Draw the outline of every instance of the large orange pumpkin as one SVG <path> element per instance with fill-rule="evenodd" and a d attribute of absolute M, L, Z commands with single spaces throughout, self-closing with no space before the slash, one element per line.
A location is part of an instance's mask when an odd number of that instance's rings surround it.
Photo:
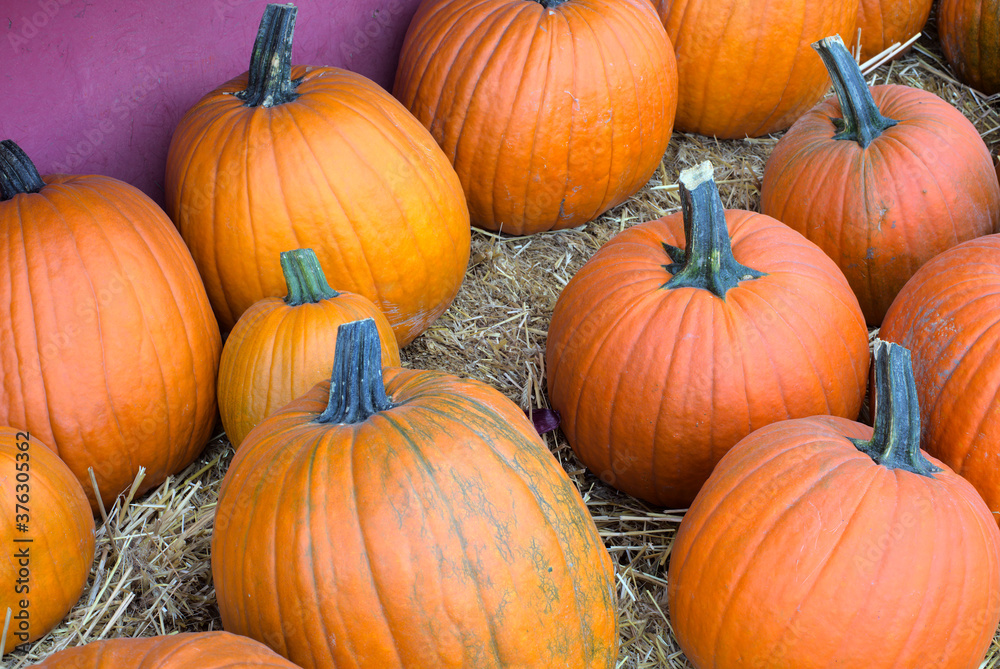
<path fill-rule="evenodd" d="M 266 417 L 328 377 L 334 358 L 337 326 L 370 317 L 377 323 L 382 347 L 382 361 L 387 366 L 400 366 L 400 356 L 390 324 L 373 303 L 361 295 L 333 290 L 329 285 L 313 251 L 308 248 L 280 253 L 280 264 L 289 290 L 285 298 L 266 297 L 253 305 L 241 316 L 225 343 L 222 353 L 218 384 L 219 408 L 223 426 L 232 445 L 238 448 L 247 434 Z"/>
<path fill-rule="evenodd" d="M 563 433 L 584 464 L 602 479 L 629 494 L 673 509 L 687 506 L 724 453 L 749 432 L 774 421 L 817 414 L 857 417 L 865 390 L 869 358 L 867 333 L 857 301 L 839 269 L 818 247 L 775 219 L 741 210 L 724 211 L 707 163 L 680 173 L 683 212 L 637 225 L 615 236 L 582 267 L 559 296 L 551 321 L 546 349 L 548 389 L 552 406 L 561 413 Z"/>
<path fill-rule="evenodd" d="M 893 669 L 903 667 L 977 669 L 1000 622 L 1000 531 L 979 495 L 964 479 L 919 451 L 919 410 L 907 350 L 878 341 L 875 360 L 876 398 L 874 428 L 837 417 L 819 416 L 771 424 L 747 436 L 724 457 L 684 517 L 671 549 L 668 586 L 671 626 L 684 653 L 696 667 L 720 669 L 767 668 Z"/>
<path fill-rule="evenodd" d="M 960 79 L 971 86 L 988 95 L 1000 92 L 1000 0 L 940 0 L 937 23 L 941 45 L 947 60 Z"/>
<path fill-rule="evenodd" d="M 120 638 L 100 640 L 54 653 L 37 665 L 31 665 L 39 669 L 292 669 L 297 667 L 257 641 L 221 631 L 194 633 L 183 633 L 142 638 Z"/>
<path fill-rule="evenodd" d="M 191 256 L 170 220 L 148 197 L 126 183 L 104 176 L 49 175 L 43 180 L 23 152 L 8 140 L 0 149 L 0 302 L 9 308 L 10 318 L 0 319 L 0 423 L 27 430 L 58 452 L 81 482 L 96 511 L 97 504 L 88 470 L 93 468 L 105 507 L 132 484 L 141 466 L 146 470 L 138 495 L 187 466 L 202 450 L 214 425 L 216 410 L 216 378 L 221 348 L 219 329 Z"/>
<path fill-rule="evenodd" d="M 922 30 L 927 22 L 934 0 L 860 0 L 858 27 L 861 32 L 861 61 L 869 60 L 896 43 L 903 43 Z"/>
<path fill-rule="evenodd" d="M 671 43 L 647 0 L 423 0 L 409 27 L 400 59 L 393 93 L 426 125 L 454 164 L 464 186 L 473 225 L 514 234 L 526 234 L 581 225 L 621 202 L 645 185 L 660 163 L 671 135 L 677 98 L 676 63 Z"/>
<path fill-rule="evenodd" d="M 16 646 L 37 640 L 54 628 L 77 603 L 86 584 L 95 553 L 95 525 L 89 502 L 77 478 L 54 452 L 30 435 L 15 428 L 0 427 L 0 532 L 5 555 L 0 562 L 0 580 L 4 585 L 0 590 L 0 621 L 11 616 L 2 653 L 8 653 Z"/>
<path fill-rule="evenodd" d="M 911 349 L 921 409 L 922 447 L 974 484 L 1000 523 L 1000 453 L 996 446 L 1000 441 L 1000 318 L 1000 235 L 990 235 L 966 242 L 944 252 L 924 265 L 903 288 L 890 308 L 880 330 L 880 336 Z"/>
<path fill-rule="evenodd" d="M 855 34 L 860 0 L 656 0 L 659 15 L 676 50 L 679 78 L 676 126 L 678 130 L 725 138 L 756 137 L 788 128 L 797 118 L 822 98 L 830 83 L 827 74 L 813 56 L 809 47 L 812 42 L 832 34 Z"/>
<path fill-rule="evenodd" d="M 868 87 L 856 64 L 838 36 L 815 44 L 833 77 L 838 98 L 829 98 L 801 117 L 776 145 L 765 167 L 761 192 L 761 212 L 784 222 L 817 244 L 843 269 L 869 324 L 877 327 L 899 290 L 923 263 L 957 243 L 996 231 L 1000 225 L 1000 192 L 988 149 L 975 128 L 960 111 L 934 94 L 907 86 L 887 85 Z"/>
<path fill-rule="evenodd" d="M 195 257 L 223 331 L 228 332 L 242 313 L 261 298 L 284 295 L 284 281 L 278 261 L 280 251 L 302 247 L 313 247 L 330 281 L 340 289 L 363 295 L 377 304 L 392 324 L 399 344 L 405 346 L 448 308 L 460 286 L 468 262 L 471 237 L 467 207 L 456 173 L 428 131 L 394 98 L 367 78 L 333 67 L 290 67 L 295 6 L 269 4 L 262 21 L 249 71 L 204 96 L 180 121 L 169 148 L 165 185 L 167 209 Z"/>
<path fill-rule="evenodd" d="M 340 326 L 332 378 L 268 417 L 247 436 L 224 477 L 217 508 L 212 547 L 212 571 L 224 628 L 262 641 L 303 667 L 436 669 L 442 667 L 612 669 L 617 656 L 615 586 L 611 561 L 580 495 L 519 407 L 486 384 L 437 372 L 391 368 L 382 373 L 377 333 L 372 320 Z"/>

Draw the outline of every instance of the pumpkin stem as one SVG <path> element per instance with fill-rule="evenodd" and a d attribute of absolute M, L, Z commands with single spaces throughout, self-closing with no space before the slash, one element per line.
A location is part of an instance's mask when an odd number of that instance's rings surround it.
<path fill-rule="evenodd" d="M 926 460 L 920 450 L 920 415 L 910 351 L 902 346 L 877 339 L 874 345 L 875 384 L 873 434 L 871 440 L 850 439 L 860 451 L 871 457 L 875 462 L 891 469 L 901 469 L 932 478 L 933 473 L 943 471 Z"/>
<path fill-rule="evenodd" d="M 883 116 L 872 98 L 871 92 L 857 64 L 838 34 L 815 42 L 811 45 L 820 55 L 830 75 L 844 118 L 834 120 L 835 128 L 840 131 L 834 135 L 834 139 L 857 141 L 861 147 L 865 148 L 886 129 L 896 125 L 898 121 Z"/>
<path fill-rule="evenodd" d="M 13 140 L 3 140 L 0 144 L 0 202 L 12 199 L 15 195 L 39 192 L 45 185 L 36 168 L 28 157 L 18 145 Z"/>
<path fill-rule="evenodd" d="M 292 101 L 299 96 L 295 91 L 299 81 L 294 81 L 290 78 L 292 43 L 297 7 L 292 4 L 268 4 L 262 17 L 253 49 L 249 71 L 249 78 L 247 88 L 234 94 L 249 107 L 263 106 L 270 107 Z"/>
<path fill-rule="evenodd" d="M 315 303 L 336 297 L 340 294 L 330 287 L 323 271 L 313 250 L 308 248 L 289 251 L 280 253 L 280 262 L 288 291 L 284 301 L 290 306 L 300 306 L 307 303 Z"/>
<path fill-rule="evenodd" d="M 551 8 L 556 7 L 570 0 L 533 0 L 547 9 Z"/>
<path fill-rule="evenodd" d="M 315 419 L 316 423 L 354 424 L 363 422 L 376 413 L 390 409 L 394 406 L 385 391 L 382 373 L 380 340 L 375 320 L 369 319 L 342 324 L 338 328 L 328 405 L 322 414 Z"/>
<path fill-rule="evenodd" d="M 686 244 L 686 250 L 664 244 L 664 248 L 672 263 L 663 267 L 674 276 L 662 286 L 666 288 L 693 287 L 708 290 L 724 300 L 727 291 L 743 281 L 760 278 L 767 274 L 740 264 L 734 257 L 722 202 L 713 178 L 713 169 L 708 161 L 682 171 L 679 178 Z"/>

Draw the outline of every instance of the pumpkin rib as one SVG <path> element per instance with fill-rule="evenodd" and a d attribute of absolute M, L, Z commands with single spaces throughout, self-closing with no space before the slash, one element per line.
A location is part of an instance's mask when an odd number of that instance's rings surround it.
<path fill-rule="evenodd" d="M 998 384 L 993 395 L 992 401 L 985 405 L 985 410 L 976 421 L 976 429 L 972 434 L 980 434 L 985 423 L 992 417 L 990 415 L 992 407 L 1000 406 L 1000 384 Z M 960 473 L 964 471 L 971 456 L 974 455 L 981 444 L 974 442 L 966 452 L 957 471 Z M 982 339 L 994 329 L 1000 330 L 1000 321 L 992 325 L 981 333 L 967 350 L 971 350 L 974 344 Z M 976 374 L 970 376 L 969 385 L 973 385 L 977 381 L 981 380 L 978 376 L 986 375 L 987 370 L 979 369 Z M 950 381 L 951 375 L 948 376 Z"/>
<path fill-rule="evenodd" d="M 541 30 L 546 11 L 544 7 L 538 14 L 538 20 L 533 32 L 533 37 L 528 49 L 529 54 L 535 49 L 536 41 L 546 40 L 548 47 L 548 63 L 553 62 L 553 49 L 556 41 L 553 37 L 551 30 Z M 529 163 L 526 168 L 530 173 L 532 164 L 537 158 L 539 152 L 537 149 L 539 136 L 542 131 L 541 121 L 544 116 L 545 106 L 542 102 L 535 113 L 535 123 L 529 145 L 528 159 Z M 506 184 L 496 178 L 502 162 L 497 155 L 494 177 L 493 220 L 499 220 L 496 204 L 501 199 L 496 196 L 497 190 L 506 190 Z M 539 100 L 546 100 L 549 85 L 552 72 L 550 67 L 544 67 L 541 84 L 538 91 Z M 524 185 L 523 207 L 517 214 L 523 215 L 531 194 L 532 184 L 530 179 L 526 179 Z"/>
<path fill-rule="evenodd" d="M 644 353 L 635 345 L 637 341 L 643 341 L 650 337 L 646 333 L 646 329 L 659 325 L 658 318 L 665 311 L 668 315 L 673 309 L 668 300 L 661 300 L 657 308 L 650 316 L 646 324 L 638 330 L 635 338 L 628 347 L 623 347 L 631 351 L 629 358 L 638 353 Z M 670 347 L 668 356 L 673 363 L 660 370 L 662 377 L 662 388 L 666 389 L 670 387 L 669 380 L 674 377 L 672 367 L 676 359 L 674 352 L 680 337 L 666 337 Z M 686 316 L 693 303 L 697 301 L 694 296 L 696 292 L 692 291 L 682 310 L 674 320 L 676 324 L 676 331 L 680 333 L 686 330 L 685 325 Z M 652 435 L 658 435 L 663 414 L 663 405 L 669 400 L 669 392 L 660 393 L 658 410 L 653 425 Z M 657 488 L 656 451 L 655 447 L 650 454 L 650 468 L 652 487 Z M 607 461 L 613 464 L 613 433 L 614 421 L 607 421 L 609 431 Z M 618 378 L 615 390 L 611 397 L 617 397 L 618 389 L 627 375 L 621 374 Z M 615 412 L 614 398 L 608 409 L 609 413 Z M 627 360 L 623 368 L 628 368 Z M 683 369 L 692 369 L 689 365 Z"/>
<path fill-rule="evenodd" d="M 752 133 L 756 134 L 760 133 L 761 129 L 767 127 L 769 123 L 773 123 L 773 119 L 786 95 L 793 78 L 794 68 L 790 68 L 785 82 L 781 87 L 781 91 L 775 104 L 767 114 L 762 122 Z M 805 31 L 806 27 L 805 14 L 805 4 L 800 4 L 799 6 L 802 10 L 799 33 L 799 45 L 803 44 L 805 40 Z M 758 48 L 754 50 L 754 57 L 757 58 L 759 54 L 768 52 L 767 46 L 761 49 L 758 42 Z M 761 10 L 761 14 L 765 15 L 766 4 Z M 759 39 L 763 37 L 764 33 L 762 33 Z"/>
<path fill-rule="evenodd" d="M 747 556 L 745 560 L 737 571 L 742 572 L 724 600 L 724 604 L 721 608 L 722 619 L 716 627 L 718 635 L 712 645 L 715 649 L 716 654 L 720 652 L 720 646 L 725 640 L 721 633 L 726 626 L 725 622 L 732 614 L 733 609 L 731 605 L 736 594 L 742 591 L 741 587 L 748 577 L 751 571 L 748 566 L 753 563 L 762 544 L 767 541 L 772 529 L 786 519 L 791 512 L 799 507 L 802 497 L 808 495 L 810 491 L 823 484 L 829 484 L 829 480 L 836 471 L 852 462 L 853 458 L 840 462 L 821 476 L 810 482 L 809 486 L 796 496 L 794 503 L 770 519 L 767 525 L 762 525 L 759 533 L 759 540 L 751 546 L 748 542 L 746 549 Z M 871 470 L 867 483 L 863 484 L 863 491 L 858 497 L 859 502 L 851 516 L 856 512 L 870 492 L 876 478 L 876 470 Z"/>

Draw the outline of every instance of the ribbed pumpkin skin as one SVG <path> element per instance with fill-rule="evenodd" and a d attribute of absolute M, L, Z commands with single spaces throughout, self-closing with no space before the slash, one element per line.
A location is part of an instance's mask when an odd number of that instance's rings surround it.
<path fill-rule="evenodd" d="M 95 641 L 85 645 L 71 648 L 53 654 L 35 666 L 39 669 L 193 669 L 245 669 L 253 667 L 280 669 L 297 669 L 294 665 L 259 642 L 227 632 L 186 633 L 142 638 L 119 638 Z"/>
<path fill-rule="evenodd" d="M 411 23 L 401 53 L 393 92 L 430 131 L 452 161 L 465 189 L 473 225 L 518 235 L 579 226 L 621 202 L 645 185 L 660 163 L 671 135 L 677 99 L 677 71 L 672 47 L 647 0 L 569 0 L 546 9 L 539 2 L 520 0 L 423 0 Z"/>
<path fill-rule="evenodd" d="M 95 552 L 95 526 L 89 502 L 76 477 L 55 453 L 32 436 L 28 438 L 16 428 L 0 427 L 0 512 L 5 520 L 0 525 L 0 538 L 8 555 L 0 563 L 0 579 L 7 585 L 0 590 L 0 617 L 5 617 L 9 607 L 12 616 L 3 653 L 10 652 L 15 646 L 41 638 L 59 623 L 78 601 L 86 584 Z M 28 629 L 23 631 L 20 625 L 23 600 L 27 602 Z M 16 524 L 24 521 L 29 531 L 18 531 Z M 20 495 L 27 495 L 27 503 L 18 508 Z M 26 448 L 18 448 L 19 443 L 28 443 Z M 28 575 L 20 573 L 21 568 L 27 568 Z M 26 633 L 28 638 L 18 637 L 17 633 Z"/>
<path fill-rule="evenodd" d="M 1000 0 L 941 0 L 937 16 L 938 30 L 942 48 L 949 63 L 960 79 L 974 88 L 989 95 L 1000 92 Z"/>
<path fill-rule="evenodd" d="M 988 150 L 973 125 L 957 109 L 931 93 L 904 86 L 890 85 L 869 88 L 881 114 L 898 121 L 863 149 L 855 140 L 834 140 L 833 119 L 843 118 L 839 102 L 832 96 L 800 118 L 775 147 L 764 169 L 760 211 L 785 223 L 819 245 L 841 267 L 858 299 L 869 325 L 878 326 L 899 290 L 920 266 L 935 255 L 965 240 L 995 232 L 1000 224 L 1000 192 Z"/>
<path fill-rule="evenodd" d="M 309 423 L 325 408 L 330 385 L 326 381 L 271 416 L 246 437 L 222 483 L 211 552 L 213 576 L 225 629 L 263 640 L 302 667 L 511 668 L 614 668 L 618 645 L 613 566 L 579 494 L 518 407 L 485 384 L 438 373 L 398 369 L 385 369 L 386 390 L 399 406 L 376 414 L 360 424 L 339 427 Z"/>
<path fill-rule="evenodd" d="M 859 15 L 858 26 L 861 30 L 861 62 L 869 60 L 897 42 L 902 43 L 923 29 L 929 17 L 934 0 L 861 0 L 859 7 Z M 842 34 L 851 44 L 855 41 Z"/>
<path fill-rule="evenodd" d="M 801 0 L 656 0 L 659 15 L 676 50 L 679 79 L 676 124 L 678 130 L 723 138 L 756 137 L 788 128 L 799 116 L 820 100 L 830 85 L 829 77 L 810 47 L 812 42 L 833 34 L 854 35 L 858 18 L 858 0 L 831 0 L 820 2 Z"/>
<path fill-rule="evenodd" d="M 959 245 L 934 258 L 918 271 L 899 294 L 887 314 L 879 337 L 911 348 L 914 372 L 921 408 L 921 446 L 972 483 L 996 516 L 1000 511 L 1000 455 L 995 447 L 1000 439 L 1000 360 L 996 353 L 1000 344 L 1000 235 L 989 235 Z"/>
<path fill-rule="evenodd" d="M 247 88 L 246 73 L 205 95 L 181 120 L 170 145 L 165 180 L 167 210 L 185 239 L 200 270 L 223 332 L 228 332 L 246 309 L 263 297 L 283 295 L 285 287 L 278 259 L 280 252 L 300 247 L 313 247 L 332 286 L 362 295 L 375 302 L 391 321 L 400 346 L 406 345 L 447 309 L 458 290 L 468 262 L 471 236 L 467 209 L 458 177 L 429 133 L 388 93 L 362 76 L 336 68 L 292 67 L 291 78 L 302 78 L 293 101 L 271 107 L 246 107 L 233 93 Z"/>
<path fill-rule="evenodd" d="M 368 298 L 341 291 L 336 298 L 291 307 L 281 298 L 264 298 L 253 305 L 240 318 L 227 339 L 221 357 L 218 387 L 219 408 L 226 434 L 233 446 L 238 448 L 247 434 L 267 416 L 329 377 L 334 358 L 337 328 L 340 324 L 370 318 L 376 320 L 382 344 L 382 361 L 385 366 L 400 366 L 400 355 L 389 322 Z"/>
<path fill-rule="evenodd" d="M 561 429 L 583 463 L 606 482 L 631 495 L 674 509 L 688 505 L 724 453 L 748 433 L 773 421 L 822 413 L 857 417 L 867 383 L 868 355 L 867 333 L 859 307 L 840 271 L 819 249 L 777 221 L 745 211 L 729 210 L 725 213 L 736 261 L 769 276 L 740 283 L 721 299 L 705 289 L 660 287 L 672 277 L 663 267 L 672 263 L 662 245 L 684 246 L 683 218 L 679 213 L 629 228 L 606 244 L 577 273 L 562 292 L 551 319 L 546 349 L 549 398 L 562 417 Z"/>
<path fill-rule="evenodd" d="M 780 669 L 938 667 L 976 669 L 986 652 L 1000 616 L 1000 534 L 973 488 L 950 470 L 934 474 L 936 480 L 876 464 L 844 437 L 870 439 L 872 428 L 843 419 L 819 416 L 771 425 L 745 438 L 721 461 L 684 518 L 672 547 L 668 580 L 668 595 L 672 627 L 685 654 L 698 669 L 757 668 Z"/>
<path fill-rule="evenodd" d="M 0 302 L 11 307 L 11 317 L 0 322 L 0 378 L 0 423 L 23 428 L 54 449 L 80 480 L 95 510 L 96 502 L 87 469 L 92 466 L 106 507 L 132 484 L 140 466 L 147 468 L 138 495 L 184 468 L 201 452 L 215 423 L 216 383 L 221 344 L 218 326 L 191 256 L 170 220 L 147 196 L 128 184 L 108 177 L 49 175 L 40 193 L 20 194 L 0 205 Z"/>

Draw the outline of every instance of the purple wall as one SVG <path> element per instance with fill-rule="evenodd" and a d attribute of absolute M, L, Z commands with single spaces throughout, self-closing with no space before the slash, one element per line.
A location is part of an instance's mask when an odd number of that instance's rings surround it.
<path fill-rule="evenodd" d="M 266 0 L 0 0 L 0 139 L 13 139 L 28 153 L 42 174 L 58 172 L 106 174 L 134 184 L 161 204 L 164 165 L 171 135 L 182 114 L 207 92 L 248 69 L 251 48 Z M 292 64 L 339 66 L 365 75 L 390 89 L 402 40 L 419 0 L 299 0 Z"/>

